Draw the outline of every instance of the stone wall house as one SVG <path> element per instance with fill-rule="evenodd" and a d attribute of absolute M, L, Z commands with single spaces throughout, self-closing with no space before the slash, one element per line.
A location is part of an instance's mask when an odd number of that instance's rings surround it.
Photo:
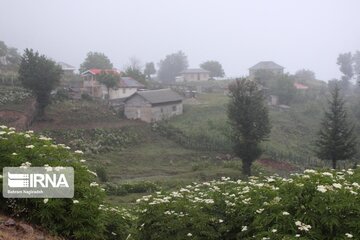
<path fill-rule="evenodd" d="M 180 73 L 181 75 L 180 77 L 176 78 L 176 81 L 179 82 L 183 82 L 202 81 L 208 81 L 210 78 L 210 72 L 206 70 L 199 68 L 195 68 L 197 69 L 187 69 Z"/>
<path fill-rule="evenodd" d="M 250 79 L 252 79 L 254 78 L 257 71 L 266 70 L 266 71 L 270 71 L 275 74 L 277 75 L 285 73 L 284 72 L 284 67 L 283 67 L 272 61 L 262 61 L 253 66 L 249 68 L 249 75 Z"/>
<path fill-rule="evenodd" d="M 125 104 L 124 115 L 129 119 L 138 119 L 147 122 L 154 122 L 164 120 L 176 115 L 179 115 L 183 113 L 183 98 L 178 94 L 170 89 L 161 89 L 157 90 L 139 91 L 134 94 L 125 100 Z"/>

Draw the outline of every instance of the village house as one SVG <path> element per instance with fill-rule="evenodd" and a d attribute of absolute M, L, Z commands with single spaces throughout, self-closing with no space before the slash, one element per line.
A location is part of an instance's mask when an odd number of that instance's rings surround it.
<path fill-rule="evenodd" d="M 61 67 L 65 75 L 66 74 L 74 74 L 76 69 L 75 67 L 71 65 L 64 62 L 58 62 L 57 64 Z"/>
<path fill-rule="evenodd" d="M 120 72 L 115 69 L 90 69 L 80 74 L 82 75 L 83 81 L 83 85 L 84 91 L 90 95 L 91 96 L 96 98 L 100 98 L 104 99 L 107 93 L 107 91 L 106 87 L 102 84 L 101 84 L 96 80 L 96 76 L 103 72 L 115 74 L 120 74 Z"/>
<path fill-rule="evenodd" d="M 183 114 L 183 98 L 179 94 L 175 92 L 170 89 L 161 89 L 157 90 L 139 91 L 134 94 L 125 100 L 125 104 L 124 115 L 129 119 L 138 119 L 147 122 L 154 122 L 162 120 L 167 119 L 173 116 Z"/>
<path fill-rule="evenodd" d="M 180 76 L 176 78 L 176 82 L 184 82 L 201 81 L 208 81 L 210 78 L 210 72 L 206 70 L 199 68 L 195 68 L 197 69 L 189 69 L 182 71 Z"/>
<path fill-rule="evenodd" d="M 253 79 L 255 77 L 256 73 L 257 72 L 263 70 L 270 71 L 274 74 L 283 74 L 284 72 L 284 67 L 283 67 L 272 61 L 262 61 L 253 66 L 249 68 L 249 75 L 250 79 Z"/>
<path fill-rule="evenodd" d="M 117 86 L 113 88 L 109 89 L 109 94 L 106 87 L 106 86 L 100 83 L 96 80 L 96 76 L 103 72 L 114 74 L 120 74 L 120 72 L 115 69 L 109 69 L 105 70 L 99 69 L 89 69 L 81 74 L 85 83 L 83 84 L 85 92 L 94 97 L 103 99 L 108 98 L 109 100 L 118 99 L 123 99 L 130 96 L 139 90 L 146 87 L 130 77 L 120 77 Z"/>

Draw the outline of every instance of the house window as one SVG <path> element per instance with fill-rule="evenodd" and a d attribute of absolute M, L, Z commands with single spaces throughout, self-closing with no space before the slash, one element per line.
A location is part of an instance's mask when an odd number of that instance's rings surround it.
<path fill-rule="evenodd" d="M 177 111 L 177 106 L 173 106 L 172 109 L 173 112 Z"/>

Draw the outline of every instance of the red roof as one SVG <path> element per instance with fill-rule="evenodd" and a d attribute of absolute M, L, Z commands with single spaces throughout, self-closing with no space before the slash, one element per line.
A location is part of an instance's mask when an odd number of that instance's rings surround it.
<path fill-rule="evenodd" d="M 304 90 L 308 89 L 309 87 L 300 83 L 294 83 L 294 87 L 297 89 Z"/>
<path fill-rule="evenodd" d="M 117 74 L 121 74 L 120 73 L 117 69 L 100 69 L 92 68 L 94 69 L 90 69 L 82 73 L 81 75 L 85 75 L 85 74 L 89 73 L 93 75 L 97 75 L 101 73 L 102 72 Z"/>

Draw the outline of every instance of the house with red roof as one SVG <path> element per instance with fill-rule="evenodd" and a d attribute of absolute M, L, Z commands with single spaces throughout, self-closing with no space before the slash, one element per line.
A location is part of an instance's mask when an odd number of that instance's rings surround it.
<path fill-rule="evenodd" d="M 298 90 L 305 90 L 309 89 L 309 87 L 303 84 L 299 83 L 294 83 L 294 87 Z"/>

